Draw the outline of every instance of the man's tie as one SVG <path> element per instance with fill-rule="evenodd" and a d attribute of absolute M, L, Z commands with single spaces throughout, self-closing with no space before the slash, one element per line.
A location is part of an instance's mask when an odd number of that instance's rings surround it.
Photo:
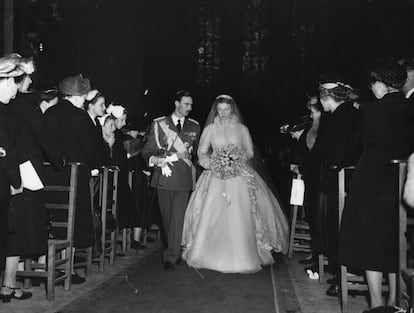
<path fill-rule="evenodd" d="M 95 121 L 96 130 L 98 134 L 98 136 L 102 137 L 102 127 L 98 118 L 99 117 L 95 117 L 94 121 Z"/>
<path fill-rule="evenodd" d="M 181 122 L 181 121 L 179 118 L 177 121 L 177 125 L 176 126 L 179 132 L 181 132 L 182 127 Z"/>

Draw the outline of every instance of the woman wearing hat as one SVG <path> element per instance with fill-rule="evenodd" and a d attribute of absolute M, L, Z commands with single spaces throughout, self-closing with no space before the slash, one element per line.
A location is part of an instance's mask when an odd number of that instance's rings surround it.
<path fill-rule="evenodd" d="M 16 273 L 20 257 L 27 255 L 37 255 L 44 254 L 47 248 L 46 212 L 41 200 L 41 191 L 24 189 L 20 187 L 18 193 L 13 192 L 9 202 L 10 206 L 8 217 L 7 237 L 6 264 L 3 277 L 3 281 L 0 292 L 0 297 L 3 302 L 8 302 L 12 299 L 21 300 L 30 298 L 32 294 L 21 290 L 18 286 L 16 280 Z M 30 163 L 39 176 L 41 171 L 42 152 L 26 122 L 6 105 L 16 94 L 23 76 L 30 73 L 24 59 L 14 53 L 0 60 L 0 100 L 3 104 L 0 108 L 0 118 L 3 119 L 1 135 L 6 134 L 12 149 L 5 148 L 5 156 L 13 154 L 13 150 L 15 150 L 17 164 Z M 13 166 L 14 170 L 20 176 L 18 170 Z M 6 175 L 9 171 L 3 170 Z M 18 176 L 19 185 L 21 179 Z"/>
<path fill-rule="evenodd" d="M 92 247 L 94 243 L 94 233 L 89 186 L 89 182 L 91 171 L 94 168 L 96 152 L 94 144 L 94 139 L 90 131 L 90 119 L 88 115 L 84 110 L 84 103 L 90 90 L 90 84 L 89 80 L 79 75 L 72 77 L 68 77 L 62 80 L 59 84 L 59 90 L 62 96 L 57 103 L 46 111 L 45 116 L 48 126 L 59 140 L 59 147 L 63 154 L 66 162 L 78 162 L 83 164 L 80 168 L 78 180 L 78 185 L 75 216 L 74 239 L 74 248 Z M 86 279 L 73 272 L 72 275 L 72 284 L 82 284 Z"/>
<path fill-rule="evenodd" d="M 11 99 L 15 97 L 18 87 L 13 77 L 20 76 L 23 72 L 15 61 L 5 58 L 0 58 L 0 271 L 4 270 L 6 255 L 6 245 L 8 225 L 8 216 L 10 197 L 10 192 L 15 193 L 22 192 L 21 185 L 21 181 L 18 166 L 14 136 L 10 127 L 5 112 L 3 104 L 8 104 Z M 32 295 L 23 293 L 19 290 L 4 288 L 0 294 L 0 298 L 4 301 L 10 298 L 12 294 L 17 297 L 29 298 Z M 9 286 L 14 288 L 17 286 Z"/>
<path fill-rule="evenodd" d="M 339 262 L 352 268 L 365 270 L 370 294 L 370 307 L 375 308 L 383 305 L 382 292 L 382 281 L 383 273 L 388 274 L 389 284 L 389 293 L 387 305 L 392 307 L 395 303 L 396 292 L 397 250 L 397 223 L 398 219 L 395 200 L 397 196 L 396 184 L 397 179 L 389 160 L 406 158 L 408 150 L 409 103 L 399 91 L 406 81 L 406 72 L 400 65 L 391 60 L 378 62 L 369 72 L 369 83 L 376 100 L 361 104 L 364 125 L 363 140 L 363 152 L 350 181 L 346 204 L 344 209 L 341 228 L 339 252 Z"/>
<path fill-rule="evenodd" d="M 327 122 L 322 140 L 321 163 L 321 181 L 319 203 L 322 220 L 323 237 L 321 241 L 322 253 L 327 256 L 329 265 L 329 272 L 336 275 L 338 268 L 337 258 L 338 244 L 338 213 L 336 196 L 337 192 L 336 182 L 337 170 L 356 163 L 358 155 L 357 150 L 357 144 L 355 140 L 355 134 L 358 128 L 358 110 L 354 107 L 352 97 L 352 87 L 344 83 L 342 79 L 337 75 L 332 74 L 322 79 L 319 89 L 320 93 L 320 101 L 324 111 L 328 113 L 329 118 Z M 338 296 L 338 287 L 335 281 L 328 289 L 326 293 L 331 296 Z"/>
<path fill-rule="evenodd" d="M 114 138 L 115 142 L 112 147 L 112 158 L 121 169 L 120 176 L 120 196 L 119 194 L 120 204 L 118 214 L 118 220 L 120 229 L 127 228 L 133 228 L 131 247 L 137 251 L 146 248 L 140 241 L 142 230 L 145 220 L 147 201 L 148 195 L 143 192 L 145 186 L 142 186 L 142 181 L 140 178 L 143 174 L 140 166 L 135 168 L 135 174 L 133 180 L 132 192 L 127 183 L 128 165 L 132 165 L 137 159 L 141 164 L 143 160 L 139 154 L 132 160 L 130 155 L 128 156 L 125 147 L 125 143 L 129 141 L 133 136 L 137 138 L 138 132 L 130 131 L 124 132 L 127 118 L 127 110 L 121 105 L 116 105 L 110 104 L 107 109 L 107 113 L 111 115 L 114 119 L 114 127 L 115 125 Z"/>

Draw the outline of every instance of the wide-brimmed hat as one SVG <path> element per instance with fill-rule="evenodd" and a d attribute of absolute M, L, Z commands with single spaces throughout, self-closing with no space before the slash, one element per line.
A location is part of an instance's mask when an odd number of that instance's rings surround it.
<path fill-rule="evenodd" d="M 82 75 L 76 75 L 78 76 L 68 77 L 62 80 L 59 85 L 59 90 L 62 94 L 70 96 L 80 96 L 88 94 L 88 93 L 91 89 L 90 84 L 90 80 L 86 78 L 83 78 Z"/>
<path fill-rule="evenodd" d="M 28 75 L 32 74 L 35 70 L 34 61 L 30 58 L 24 58 L 20 55 L 16 53 L 13 53 L 6 55 L 0 59 L 0 77 L 15 77 L 20 76 L 24 74 L 28 74 Z"/>

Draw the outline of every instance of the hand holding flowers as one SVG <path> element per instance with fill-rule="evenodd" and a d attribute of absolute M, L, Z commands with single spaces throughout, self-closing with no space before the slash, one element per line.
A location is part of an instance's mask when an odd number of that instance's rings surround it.
<path fill-rule="evenodd" d="M 245 154 L 243 150 L 238 145 L 232 144 L 228 145 L 215 151 L 215 153 L 211 156 L 210 161 L 209 167 L 211 168 L 213 175 L 221 179 L 227 179 L 235 177 L 240 175 L 248 169 L 245 162 Z"/>

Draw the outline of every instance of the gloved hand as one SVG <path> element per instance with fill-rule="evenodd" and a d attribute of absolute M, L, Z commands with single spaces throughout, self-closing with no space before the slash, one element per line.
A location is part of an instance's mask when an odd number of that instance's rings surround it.
<path fill-rule="evenodd" d="M 166 165 L 161 168 L 162 174 L 163 176 L 170 177 L 172 172 L 172 170 L 168 167 L 170 166 Z"/>
<path fill-rule="evenodd" d="M 178 157 L 177 154 L 173 154 L 171 155 L 166 157 L 164 161 L 164 162 L 169 164 L 173 166 L 173 162 L 174 162 L 178 161 Z"/>

